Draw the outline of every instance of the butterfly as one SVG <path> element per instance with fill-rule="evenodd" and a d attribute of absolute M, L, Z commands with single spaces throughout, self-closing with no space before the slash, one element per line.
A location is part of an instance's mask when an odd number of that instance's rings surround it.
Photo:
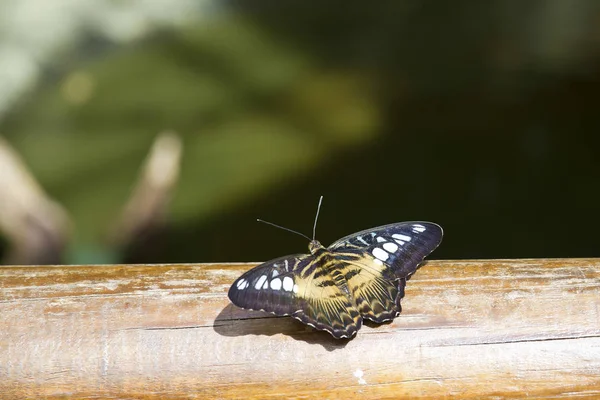
<path fill-rule="evenodd" d="M 264 263 L 246 272 L 234 281 L 228 293 L 231 302 L 241 308 L 265 311 L 281 316 L 290 316 L 311 327 L 329 332 L 336 339 L 351 338 L 359 331 L 364 318 L 378 323 L 392 320 L 401 313 L 401 304 L 407 279 L 415 272 L 422 262 L 442 241 L 443 231 L 439 225 L 429 222 L 401 222 L 365 230 L 340 239 L 326 248 L 314 239 L 318 215 L 323 197 L 320 198 L 312 239 L 302 234 L 265 221 L 261 221 L 306 237 L 309 241 L 309 254 L 288 255 Z"/>

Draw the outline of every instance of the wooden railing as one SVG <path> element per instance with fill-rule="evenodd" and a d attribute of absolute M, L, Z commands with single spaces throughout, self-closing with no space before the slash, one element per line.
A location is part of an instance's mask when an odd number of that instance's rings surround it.
<path fill-rule="evenodd" d="M 478 398 L 487 396 L 510 397 L 600 397 L 600 259 L 538 260 L 429 261 L 408 281 L 402 314 L 390 324 L 364 326 L 353 341 L 337 341 L 325 332 L 318 332 L 290 318 L 238 309 L 229 303 L 226 293 L 231 282 L 252 264 L 154 265 L 0 267 L 0 398 L 225 398 L 232 397 L 255 398 L 398 398 L 405 397 L 438 398 L 444 396 Z"/>

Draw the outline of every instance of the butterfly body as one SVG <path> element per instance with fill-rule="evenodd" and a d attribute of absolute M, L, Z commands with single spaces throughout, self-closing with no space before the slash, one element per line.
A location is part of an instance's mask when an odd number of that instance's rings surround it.
<path fill-rule="evenodd" d="M 401 311 L 400 301 L 404 295 L 404 288 L 407 278 L 414 273 L 424 258 L 440 244 L 443 234 L 440 226 L 428 222 L 406 222 L 388 225 L 359 232 L 341 239 L 326 248 L 314 239 L 309 244 L 309 254 L 291 255 L 266 262 L 245 273 L 232 284 L 228 296 L 233 303 L 242 308 L 266 311 L 279 315 L 289 315 L 312 327 L 329 332 L 335 338 L 351 338 L 360 329 L 364 318 L 380 323 L 394 319 Z"/>

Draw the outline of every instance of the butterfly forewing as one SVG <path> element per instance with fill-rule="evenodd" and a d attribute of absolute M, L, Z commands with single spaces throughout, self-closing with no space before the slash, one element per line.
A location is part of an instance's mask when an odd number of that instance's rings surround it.
<path fill-rule="evenodd" d="M 440 244 L 443 234 L 442 228 L 436 224 L 428 222 L 404 222 L 379 227 L 359 232 L 341 239 L 329 246 L 329 250 L 336 252 L 358 252 L 364 255 L 365 263 L 384 264 L 391 269 L 384 268 L 382 272 L 386 277 L 390 274 L 397 278 L 404 278 L 414 273 L 421 262 L 429 254 Z"/>
<path fill-rule="evenodd" d="M 233 283 L 229 291 L 228 296 L 235 305 L 244 308 L 271 312 L 277 315 L 290 315 L 302 308 L 296 296 L 299 290 L 300 272 L 309 265 L 312 259 L 311 255 L 293 255 L 276 259 L 260 265 L 246 272 Z"/>

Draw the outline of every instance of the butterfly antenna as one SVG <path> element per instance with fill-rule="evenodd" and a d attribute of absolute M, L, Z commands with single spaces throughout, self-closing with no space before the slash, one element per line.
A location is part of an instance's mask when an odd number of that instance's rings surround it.
<path fill-rule="evenodd" d="M 321 196 L 318 205 L 316 215 L 313 228 L 313 241 L 315 240 L 316 234 L 316 230 L 317 222 L 323 198 L 323 196 Z"/>
<path fill-rule="evenodd" d="M 261 222 L 281 229 L 290 232 L 294 233 L 303 237 L 310 241 L 311 239 L 307 236 L 301 233 L 288 228 L 283 227 L 278 225 L 261 219 L 257 219 L 258 222 Z"/>

